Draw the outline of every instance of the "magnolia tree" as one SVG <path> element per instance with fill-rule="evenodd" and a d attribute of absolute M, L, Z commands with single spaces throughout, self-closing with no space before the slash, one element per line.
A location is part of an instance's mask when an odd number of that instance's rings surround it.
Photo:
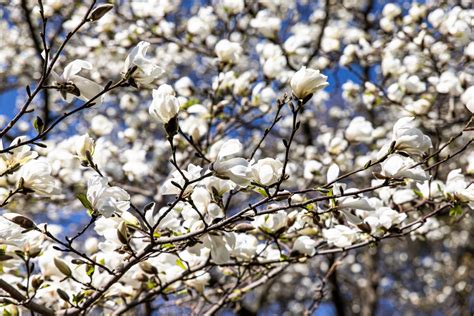
<path fill-rule="evenodd" d="M 474 205 L 474 154 L 473 150 L 474 75 L 473 10 L 469 0 L 390 3 L 373 0 L 269 1 L 227 0 L 205 1 L 139 0 L 109 3 L 69 0 L 14 0 L 1 3 L 0 92 L 0 309 L 5 316 L 28 312 L 47 315 L 128 314 L 251 314 L 260 313 L 310 315 L 319 310 L 344 315 L 418 311 L 465 315 L 472 312 L 472 223 L 469 211 Z"/>

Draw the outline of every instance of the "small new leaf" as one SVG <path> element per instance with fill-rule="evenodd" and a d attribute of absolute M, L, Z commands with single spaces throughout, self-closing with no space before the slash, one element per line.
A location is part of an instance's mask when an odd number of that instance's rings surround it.
<path fill-rule="evenodd" d="M 37 116 L 34 121 L 33 124 L 34 127 L 38 133 L 39 134 L 41 134 L 44 130 L 45 125 L 44 124 L 43 120 L 38 116 Z"/>
<path fill-rule="evenodd" d="M 181 261 L 183 260 L 177 259 L 176 262 L 177 265 L 184 270 L 188 270 L 187 269 L 183 262 Z"/>
<path fill-rule="evenodd" d="M 89 201 L 86 195 L 87 194 L 80 193 L 76 195 L 76 196 L 80 201 L 85 208 L 90 211 L 93 212 L 93 207 L 91 203 Z"/>

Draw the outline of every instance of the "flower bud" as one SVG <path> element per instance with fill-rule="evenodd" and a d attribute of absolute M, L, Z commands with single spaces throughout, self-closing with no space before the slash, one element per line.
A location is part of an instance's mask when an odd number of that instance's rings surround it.
<path fill-rule="evenodd" d="M 238 43 L 232 42 L 226 39 L 223 39 L 216 44 L 215 48 L 215 52 L 218 57 L 220 61 L 227 63 L 234 63 L 239 59 L 240 55 L 242 52 L 242 48 L 240 44 Z"/>
<path fill-rule="evenodd" d="M 79 138 L 75 146 L 76 154 L 82 162 L 83 161 L 89 161 L 92 156 L 94 152 L 95 144 L 93 139 L 87 133 L 79 137 Z"/>
<path fill-rule="evenodd" d="M 96 21 L 100 19 L 115 6 L 111 5 L 113 4 L 104 4 L 97 6 L 91 13 L 89 19 L 91 21 Z"/>
<path fill-rule="evenodd" d="M 167 123 L 177 115 L 180 107 L 178 99 L 175 97 L 175 93 L 173 89 L 170 85 L 164 84 L 157 89 L 153 91 L 153 100 L 149 108 L 149 112 L 152 117 L 162 123 Z"/>
<path fill-rule="evenodd" d="M 55 256 L 53 260 L 55 265 L 61 273 L 62 273 L 66 276 L 69 277 L 72 275 L 72 271 L 71 270 L 65 261 L 56 257 Z"/>
<path fill-rule="evenodd" d="M 127 225 L 125 221 L 122 221 L 117 228 L 117 235 L 121 243 L 126 244 L 128 244 L 129 236 L 128 229 Z"/>
<path fill-rule="evenodd" d="M 303 67 L 294 74 L 290 82 L 290 85 L 293 91 L 293 94 L 300 100 L 304 99 L 310 95 L 315 93 L 316 91 L 320 90 L 329 85 L 327 81 L 327 76 L 321 74 L 319 70 Z"/>

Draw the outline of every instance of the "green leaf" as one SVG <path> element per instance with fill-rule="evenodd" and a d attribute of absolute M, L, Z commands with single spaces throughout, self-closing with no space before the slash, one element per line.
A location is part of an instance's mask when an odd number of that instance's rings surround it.
<path fill-rule="evenodd" d="M 85 193 L 80 193 L 75 196 L 80 200 L 80 201 L 85 208 L 90 211 L 93 212 L 93 207 L 91 203 L 89 201 Z"/>
<path fill-rule="evenodd" d="M 200 103 L 199 99 L 195 98 L 190 98 L 187 102 L 180 106 L 180 110 L 185 110 L 193 105 L 198 104 Z"/>
<path fill-rule="evenodd" d="M 181 261 L 183 260 L 177 259 L 176 262 L 177 265 L 184 270 L 188 270 L 187 269 L 183 262 Z"/>
<path fill-rule="evenodd" d="M 37 130 L 38 134 L 41 134 L 44 130 L 44 123 L 42 119 L 38 116 L 37 116 L 33 122 L 33 125 L 36 130 Z"/>
<path fill-rule="evenodd" d="M 423 198 L 423 195 L 421 191 L 419 190 L 415 189 L 413 190 L 416 195 L 420 198 Z"/>
<path fill-rule="evenodd" d="M 88 263 L 87 268 L 86 274 L 90 277 L 92 276 L 95 270 L 95 269 L 94 265 L 89 265 Z"/>
<path fill-rule="evenodd" d="M 463 214 L 463 210 L 461 205 L 460 204 L 456 204 L 453 208 L 450 209 L 449 215 L 452 216 L 461 216 Z"/>

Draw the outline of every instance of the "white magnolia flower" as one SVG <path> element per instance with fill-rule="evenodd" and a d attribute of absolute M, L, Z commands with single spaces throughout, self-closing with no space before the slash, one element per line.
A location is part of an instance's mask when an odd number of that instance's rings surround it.
<path fill-rule="evenodd" d="M 406 105 L 405 108 L 408 112 L 418 115 L 422 115 L 427 114 L 431 106 L 431 102 L 426 99 L 422 98 L 418 100 L 417 100 Z"/>
<path fill-rule="evenodd" d="M 215 173 L 215 176 L 227 178 L 239 185 L 246 186 L 250 181 L 251 173 L 251 169 L 249 166 L 249 162 L 244 158 L 237 156 L 243 153 L 243 147 L 239 140 L 235 139 L 231 139 L 221 143 L 216 143 L 210 151 L 214 151 L 218 148 L 217 156 L 215 161 L 212 165 L 212 169 Z"/>
<path fill-rule="evenodd" d="M 96 135 L 101 136 L 107 135 L 110 134 L 113 129 L 114 125 L 113 122 L 103 115 L 97 115 L 92 118 L 91 123 L 91 129 Z"/>
<path fill-rule="evenodd" d="M 218 42 L 215 47 L 215 52 L 217 56 L 221 62 L 230 63 L 236 63 L 240 57 L 242 53 L 242 48 L 240 44 L 241 43 L 232 42 L 226 39 L 223 39 Z"/>
<path fill-rule="evenodd" d="M 294 74 L 291 80 L 290 85 L 293 91 L 293 93 L 297 98 L 302 99 L 306 98 L 308 95 L 313 94 L 317 91 L 320 90 L 329 85 L 327 81 L 327 76 L 321 74 L 319 70 L 303 67 Z"/>
<path fill-rule="evenodd" d="M 405 73 L 400 76 L 398 83 L 401 89 L 407 93 L 412 93 L 416 94 L 424 92 L 426 89 L 426 83 L 420 80 L 420 78 L 416 75 L 410 75 L 406 73 Z"/>
<path fill-rule="evenodd" d="M 286 59 L 283 55 L 281 55 L 275 54 L 267 59 L 264 64 L 263 67 L 263 72 L 266 77 L 271 78 L 280 78 L 280 77 L 284 71 L 287 64 Z"/>
<path fill-rule="evenodd" d="M 253 224 L 256 228 L 260 228 L 268 232 L 272 232 L 272 233 L 276 232 L 281 229 L 287 227 L 288 223 L 288 215 L 285 211 L 281 210 L 272 214 L 267 214 L 256 216 Z"/>
<path fill-rule="evenodd" d="M 212 223 L 213 220 L 217 218 L 224 218 L 224 212 L 216 203 L 212 202 L 212 197 L 208 190 L 202 187 L 198 187 L 194 189 L 191 195 L 191 200 L 193 201 L 194 205 L 199 212 L 203 215 L 207 223 Z M 188 209 L 184 209 L 183 213 L 187 211 L 193 215 L 195 219 L 200 221 L 201 219 L 199 215 L 193 207 L 189 207 Z"/>
<path fill-rule="evenodd" d="M 180 229 L 182 220 L 179 217 L 179 212 L 175 209 L 179 208 L 179 203 L 175 208 L 170 211 L 169 208 L 165 206 L 158 210 L 154 202 L 147 211 L 145 217 L 148 223 L 152 226 L 154 226 L 162 216 L 166 213 L 157 227 L 157 231 L 162 230 L 169 230 L 174 231 L 174 230 L 178 231 Z"/>
<path fill-rule="evenodd" d="M 321 175 L 321 171 L 323 166 L 319 161 L 313 160 L 305 160 L 304 163 L 304 178 L 308 180 L 312 180 L 313 179 L 319 175 Z"/>
<path fill-rule="evenodd" d="M 445 189 L 445 193 L 453 196 L 463 202 L 474 202 L 474 183 L 468 181 L 461 172 L 461 169 L 455 169 L 450 172 L 447 177 Z"/>
<path fill-rule="evenodd" d="M 257 16 L 250 21 L 250 26 L 256 29 L 265 36 L 269 38 L 274 38 L 280 29 L 281 25 L 281 20 L 277 17 L 273 16 L 269 10 L 262 10 L 257 13 Z"/>
<path fill-rule="evenodd" d="M 395 18 L 396 17 L 402 13 L 401 9 L 397 4 L 391 3 L 389 3 L 384 6 L 382 13 L 383 16 L 388 18 L 391 19 Z"/>
<path fill-rule="evenodd" d="M 364 219 L 364 222 L 369 225 L 373 234 L 383 234 L 383 230 L 387 230 L 394 226 L 398 225 L 406 219 L 408 216 L 404 213 L 400 213 L 388 207 L 380 207 L 375 212 L 371 212 L 369 216 Z"/>
<path fill-rule="evenodd" d="M 193 91 L 194 84 L 192 80 L 188 77 L 186 76 L 181 78 L 175 82 L 174 87 L 176 91 L 178 94 L 186 97 L 190 97 L 192 95 Z"/>
<path fill-rule="evenodd" d="M 211 276 L 208 272 L 202 271 L 201 271 L 191 275 L 191 276 L 185 283 L 189 286 L 193 287 L 197 292 L 201 293 L 203 292 L 205 287 L 209 282 L 211 280 Z"/>
<path fill-rule="evenodd" d="M 221 196 L 230 191 L 236 187 L 236 185 L 234 182 L 224 179 L 219 178 L 217 177 L 211 176 L 203 180 L 207 189 L 215 194 L 217 194 Z"/>
<path fill-rule="evenodd" d="M 328 183 L 334 182 L 338 177 L 340 172 L 340 169 L 338 165 L 334 163 L 330 165 L 327 171 L 326 178 Z"/>
<path fill-rule="evenodd" d="M 411 154 L 416 155 L 420 155 L 428 151 L 432 146 L 431 139 L 426 135 L 421 132 L 422 131 L 415 127 L 413 123 L 414 119 L 413 117 L 405 117 L 398 120 L 394 125 L 393 130 L 392 141 L 396 141 L 395 149 L 401 151 Z"/>
<path fill-rule="evenodd" d="M 149 259 L 146 261 L 156 268 L 157 272 L 157 276 L 159 277 L 160 281 L 166 283 L 176 279 L 182 275 L 186 271 L 176 263 L 180 261 L 180 258 L 174 254 L 168 253 L 162 253 L 157 256 Z"/>
<path fill-rule="evenodd" d="M 303 255 L 312 256 L 316 253 L 316 249 L 315 248 L 317 244 L 317 242 L 308 236 L 299 236 L 295 241 L 293 245 L 292 251 L 298 252 L 298 253 Z"/>
<path fill-rule="evenodd" d="M 25 245 L 29 245 L 31 248 L 40 246 L 44 238 L 42 233 L 35 231 L 25 231 L 25 227 L 23 227 L 15 223 L 15 218 L 19 218 L 24 217 L 20 214 L 14 213 L 5 213 L 0 216 L 0 245 L 7 245 L 16 247 L 20 248 L 24 248 Z"/>
<path fill-rule="evenodd" d="M 208 234 L 203 237 L 203 243 L 205 247 L 209 248 L 212 260 L 217 264 L 223 264 L 229 262 L 232 250 L 235 246 L 236 239 L 235 238 L 235 233 L 222 232 L 221 235 Z"/>
<path fill-rule="evenodd" d="M 199 10 L 197 15 L 190 18 L 187 22 L 187 31 L 194 36 L 203 39 L 207 37 L 215 26 L 217 22 L 217 18 L 214 12 L 214 8 L 211 6 L 204 7 L 203 5 Z"/>
<path fill-rule="evenodd" d="M 92 139 L 87 133 L 77 138 L 77 140 L 75 144 L 75 148 L 76 154 L 82 162 L 83 161 L 88 161 L 88 154 L 91 158 L 93 154 L 95 146 L 94 139 Z"/>
<path fill-rule="evenodd" d="M 224 9 L 226 13 L 233 15 L 237 14 L 243 11 L 245 4 L 244 0 L 222 0 L 221 3 L 221 4 Z"/>
<path fill-rule="evenodd" d="M 178 114 L 180 106 L 178 99 L 175 97 L 175 93 L 173 89 L 170 85 L 164 84 L 157 89 L 153 89 L 153 100 L 149 108 L 149 112 L 152 117 L 158 121 L 166 124 Z"/>
<path fill-rule="evenodd" d="M 351 195 L 337 198 L 337 206 L 340 210 L 346 208 L 364 210 L 368 211 L 373 210 L 373 208 L 368 199 L 363 197 L 359 197 L 355 195 Z M 359 191 L 355 188 L 346 189 L 346 184 L 335 183 L 333 186 L 333 191 L 334 195 L 338 195 L 342 192 L 346 193 L 345 194 Z"/>
<path fill-rule="evenodd" d="M 52 71 L 53 83 L 56 86 L 60 87 L 61 97 L 68 102 L 72 102 L 73 98 L 78 98 L 87 102 L 97 95 L 103 90 L 101 86 L 94 82 L 77 74 L 83 69 L 89 70 L 93 69 L 92 65 L 88 62 L 83 60 L 74 60 L 65 67 L 61 77 L 56 72 Z M 102 96 L 93 101 L 99 105 L 102 101 Z"/>
<path fill-rule="evenodd" d="M 31 147 L 27 145 L 23 145 L 13 149 L 6 153 L 0 154 L 0 175 L 2 175 L 6 172 L 13 172 L 17 170 L 21 166 L 38 156 L 38 153 L 34 151 L 31 151 Z M 22 136 L 14 139 L 10 144 L 11 146 L 18 144 L 26 139 L 26 138 Z M 4 149 L 3 143 L 0 138 L 0 150 Z"/>
<path fill-rule="evenodd" d="M 183 187 L 184 189 L 185 180 L 180 172 L 177 170 L 171 174 L 171 178 L 164 182 L 160 189 L 160 193 L 164 195 L 169 195 L 174 194 L 179 195 Z M 187 170 L 182 170 L 182 172 L 186 178 L 190 181 L 199 178 L 201 175 L 202 168 L 198 166 L 192 165 L 194 164 L 189 164 Z M 189 185 L 185 188 L 184 195 L 185 196 L 189 195 L 197 184 L 198 183 L 194 183 Z M 177 187 L 173 182 L 179 185 L 181 187 Z"/>
<path fill-rule="evenodd" d="M 125 74 L 132 68 L 136 67 L 136 69 L 131 76 L 135 84 L 139 86 L 144 86 L 150 84 L 154 80 L 164 73 L 164 70 L 155 64 L 150 59 L 145 57 L 147 51 L 150 45 L 150 42 L 141 41 L 132 50 L 127 57 L 124 64 L 122 72 Z"/>
<path fill-rule="evenodd" d="M 60 190 L 55 179 L 51 175 L 51 166 L 47 162 L 38 160 L 32 160 L 25 164 L 20 170 L 19 175 L 19 179 L 23 182 L 22 184 L 23 188 L 31 190 L 38 194 L 45 195 L 55 195 L 60 193 Z"/>
<path fill-rule="evenodd" d="M 232 255 L 236 257 L 241 259 L 248 260 L 252 259 L 252 257 L 256 255 L 257 245 L 258 247 L 258 241 L 256 237 L 249 234 L 242 233 L 238 234 L 235 234 L 236 241 L 235 244 L 235 248 L 231 250 Z"/>
<path fill-rule="evenodd" d="M 415 127 L 414 122 L 415 117 L 402 117 L 394 124 L 391 142 L 395 141 L 395 145 L 394 149 L 398 151 L 404 152 L 408 154 L 415 155 L 421 155 L 427 152 L 432 147 L 432 143 L 430 138 L 426 135 L 419 129 Z M 378 154 L 379 158 L 387 153 L 391 145 L 392 144 L 385 144 L 382 148 Z"/>
<path fill-rule="evenodd" d="M 88 181 L 87 198 L 94 210 L 100 213 L 106 217 L 111 217 L 116 212 L 121 213 L 127 211 L 130 207 L 130 197 L 128 193 L 121 188 L 115 186 L 109 187 L 107 178 L 98 176 L 93 176 Z"/>
<path fill-rule="evenodd" d="M 443 196 L 443 193 L 445 188 L 445 184 L 441 181 L 437 180 L 432 180 L 434 181 L 426 181 L 422 183 L 417 183 L 416 185 L 419 192 L 425 199 L 434 198 Z"/>
<path fill-rule="evenodd" d="M 421 166 L 412 167 L 417 163 L 413 159 L 397 154 L 392 154 L 381 164 L 382 170 L 382 175 L 391 178 L 407 178 L 419 181 L 421 181 L 429 179 L 429 175 L 425 172 Z"/>
<path fill-rule="evenodd" d="M 474 114 L 474 86 L 470 86 L 472 87 L 467 88 L 461 97 L 461 101 L 465 104 L 468 110 L 473 114 Z"/>
<path fill-rule="evenodd" d="M 252 167 L 252 172 L 254 180 L 257 183 L 265 186 L 270 185 L 278 181 L 281 176 L 283 165 L 280 161 L 270 158 L 265 158 L 257 161 Z"/>
<path fill-rule="evenodd" d="M 357 231 L 346 226 L 342 225 L 336 225 L 335 227 L 323 231 L 323 235 L 327 240 L 327 242 L 331 245 L 342 248 L 347 247 L 357 240 Z"/>
<path fill-rule="evenodd" d="M 436 86 L 436 90 L 440 93 L 445 94 L 449 94 L 455 96 L 459 96 L 463 91 L 460 80 L 458 75 L 457 75 L 452 71 L 446 71 L 441 74 L 441 75 Z"/>
<path fill-rule="evenodd" d="M 350 141 L 361 142 L 365 142 L 369 143 L 373 140 L 372 134 L 374 130 L 371 122 L 367 121 L 364 117 L 358 116 L 353 118 L 345 132 L 346 139 Z"/>

